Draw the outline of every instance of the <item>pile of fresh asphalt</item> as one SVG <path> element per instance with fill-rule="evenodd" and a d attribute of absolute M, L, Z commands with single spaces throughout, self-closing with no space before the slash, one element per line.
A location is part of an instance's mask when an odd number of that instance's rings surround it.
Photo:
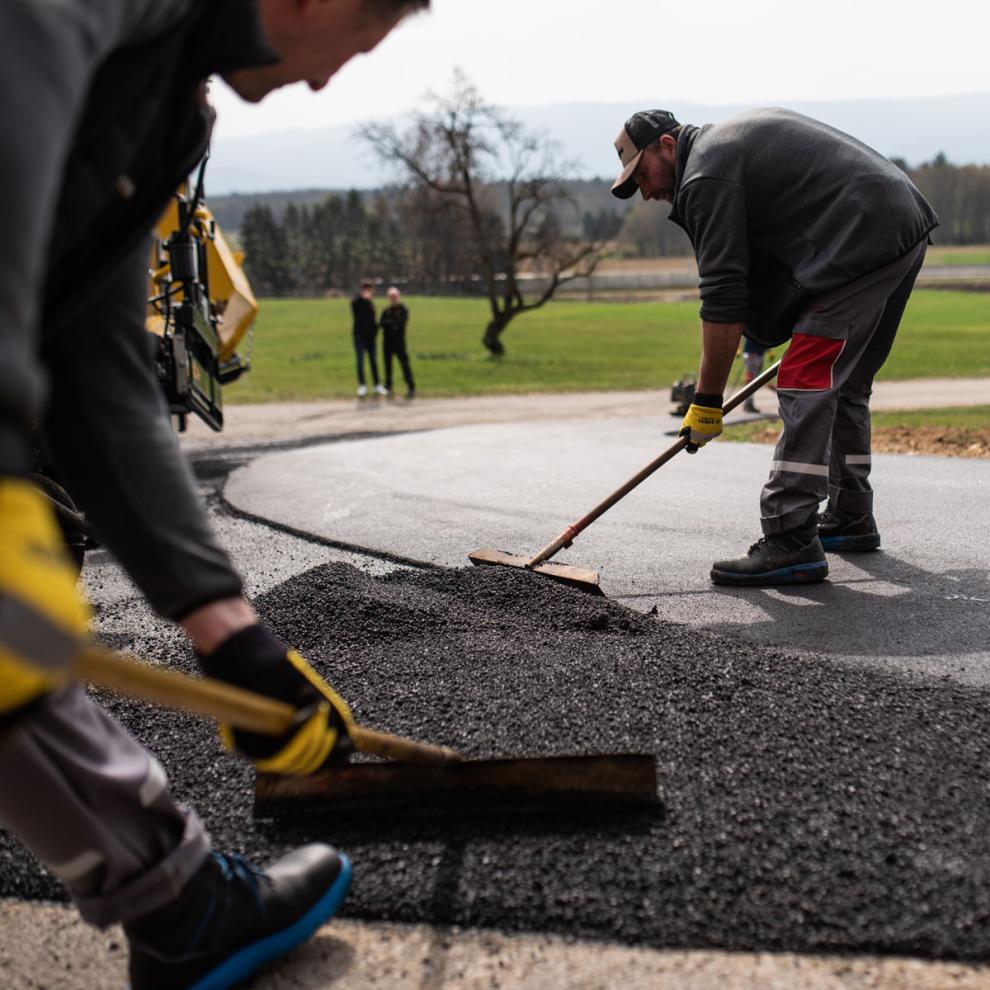
<path fill-rule="evenodd" d="M 362 723 L 459 748 L 474 757 L 641 751 L 659 754 L 662 813 L 567 815 L 554 818 L 299 821 L 290 826 L 252 819 L 252 773 L 220 749 L 208 724 L 112 699 L 108 706 L 161 758 L 179 795 L 197 808 L 219 847 L 263 860 L 303 840 L 330 840 L 350 852 L 356 876 L 345 913 L 356 917 L 571 933 L 650 945 L 736 949 L 881 951 L 969 959 L 990 958 L 990 733 L 990 696 L 976 689 L 789 656 L 664 622 L 526 573 L 496 568 L 398 573 L 376 579 L 343 564 L 309 570 L 279 586 L 256 602 L 264 618 L 341 690 Z M 0 895 L 60 897 L 60 889 L 6 836 L 0 845 Z M 172 645 L 155 658 L 189 668 L 192 658 Z"/>

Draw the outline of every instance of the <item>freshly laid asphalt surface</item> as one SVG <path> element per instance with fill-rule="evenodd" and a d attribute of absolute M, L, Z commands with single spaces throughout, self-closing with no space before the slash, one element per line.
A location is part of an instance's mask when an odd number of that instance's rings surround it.
<path fill-rule="evenodd" d="M 963 959 L 990 959 L 990 861 L 986 842 L 990 807 L 990 692 L 955 678 L 891 672 L 868 663 L 786 651 L 669 622 L 662 595 L 654 615 L 519 572 L 500 569 L 376 569 L 375 577 L 337 560 L 365 561 L 231 515 L 213 498 L 213 519 L 243 567 L 250 567 L 256 604 L 268 624 L 305 654 L 348 699 L 361 723 L 457 747 L 477 757 L 643 750 L 658 755 L 661 813 L 515 819 L 301 820 L 292 826 L 253 820 L 251 771 L 219 748 L 207 724 L 113 699 L 107 705 L 162 759 L 177 794 L 197 807 L 219 847 L 263 858 L 305 839 L 327 839 L 345 848 L 356 862 L 355 884 L 344 913 L 357 917 L 566 933 L 661 947 L 884 952 Z M 192 657 L 176 636 L 152 619 L 104 552 L 97 552 L 85 572 L 104 640 L 157 661 L 191 669 Z M 0 838 L 0 896 L 58 898 L 61 889 L 7 836 Z M 227 464 L 203 461 L 199 469 L 208 492 L 222 479 Z M 441 511 L 433 520 L 437 532 L 457 521 Z M 312 467 L 321 448 L 308 448 Z"/>

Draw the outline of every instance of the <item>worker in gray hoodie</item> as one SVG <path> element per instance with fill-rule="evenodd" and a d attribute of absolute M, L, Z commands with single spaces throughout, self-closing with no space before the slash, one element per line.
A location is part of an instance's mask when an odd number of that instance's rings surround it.
<path fill-rule="evenodd" d="M 680 430 L 692 453 L 721 433 L 723 393 L 742 334 L 768 348 L 790 342 L 778 374 L 777 389 L 784 428 L 760 499 L 763 535 L 743 557 L 715 562 L 711 581 L 731 585 L 776 585 L 822 581 L 829 573 L 825 550 L 864 551 L 880 547 L 869 480 L 871 457 L 869 398 L 874 377 L 887 358 L 938 217 L 900 168 L 856 139 L 824 123 L 782 108 L 748 110 L 712 126 L 681 125 L 668 110 L 646 110 L 629 117 L 614 143 L 623 169 L 611 190 L 618 198 L 641 197 L 671 204 L 669 219 L 686 230 L 696 254 L 700 278 L 702 354 L 696 394 Z"/>
<path fill-rule="evenodd" d="M 223 990 L 305 940 L 339 908 L 351 882 L 348 859 L 326 844 L 303 845 L 263 868 L 213 849 L 195 812 L 174 799 L 161 765 L 64 673 L 87 641 L 87 616 L 50 506 L 31 483 L 31 428 L 41 423 L 59 474 L 150 604 L 184 630 L 209 675 L 294 705 L 299 714 L 292 729 L 278 738 L 227 730 L 225 741 L 262 770 L 304 775 L 347 755 L 351 720 L 347 705 L 304 659 L 260 624 L 225 551 L 217 542 L 169 424 L 145 329 L 148 253 L 152 228 L 177 187 L 206 152 L 214 119 L 204 81 L 217 73 L 245 100 L 255 103 L 280 86 L 304 80 L 316 91 L 351 57 L 374 48 L 403 18 L 429 0 L 5 0 L 0 5 L 0 121 L 7 139 L 0 143 L 0 211 L 16 236 L 0 240 L 0 820 L 65 884 L 84 919 L 99 926 L 121 922 L 128 943 L 131 990 Z"/>

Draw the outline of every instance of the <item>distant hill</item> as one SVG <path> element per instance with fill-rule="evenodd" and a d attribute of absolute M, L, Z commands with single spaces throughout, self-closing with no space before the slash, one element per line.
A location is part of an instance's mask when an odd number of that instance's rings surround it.
<path fill-rule="evenodd" d="M 386 184 L 389 177 L 349 126 L 216 140 L 208 172 L 208 189 L 213 195 L 240 192 L 359 188 L 370 189 Z M 990 162 L 990 93 L 917 99 L 881 99 L 829 102 L 785 101 L 781 104 L 818 118 L 851 133 L 889 157 L 903 158 L 912 166 L 931 159 L 941 151 L 955 164 Z M 682 122 L 699 124 L 718 121 L 746 107 L 738 103 L 715 106 L 665 100 L 662 94 L 647 94 L 620 104 L 568 104 L 513 108 L 509 111 L 535 129 L 547 132 L 561 144 L 561 158 L 580 162 L 580 175 L 610 177 L 616 170 L 612 141 L 626 117 L 634 110 L 658 106 L 672 110 Z"/>

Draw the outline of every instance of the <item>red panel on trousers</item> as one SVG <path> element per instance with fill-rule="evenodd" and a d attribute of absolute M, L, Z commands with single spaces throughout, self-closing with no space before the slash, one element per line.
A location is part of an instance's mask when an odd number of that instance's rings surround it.
<path fill-rule="evenodd" d="M 843 349 L 845 341 L 809 335 L 802 333 L 795 333 L 779 370 L 777 385 L 778 390 L 827 390 L 832 388 L 832 369 Z"/>

